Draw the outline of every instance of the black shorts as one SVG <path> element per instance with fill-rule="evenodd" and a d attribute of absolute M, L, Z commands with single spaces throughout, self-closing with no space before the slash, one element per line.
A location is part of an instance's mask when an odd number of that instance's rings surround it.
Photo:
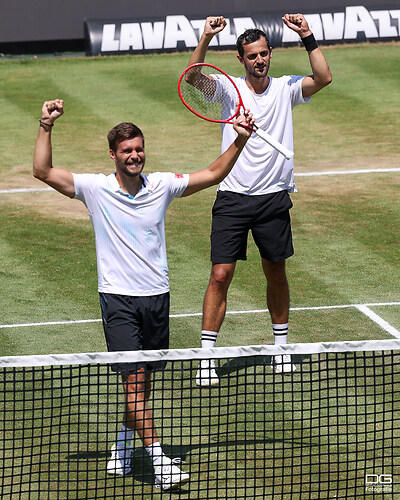
<path fill-rule="evenodd" d="M 131 351 L 165 349 L 169 348 L 169 315 L 170 297 L 169 292 L 164 294 L 152 296 L 128 296 L 115 294 L 99 293 L 103 325 L 108 350 L 112 352 L 119 351 Z M 128 372 L 135 371 L 143 367 L 147 370 L 160 370 L 164 369 L 166 362 L 159 362 L 149 363 L 119 363 L 111 366 L 114 371 L 121 371 Z"/>
<path fill-rule="evenodd" d="M 248 232 L 251 230 L 253 237 L 262 258 L 274 262 L 283 261 L 294 254 L 289 210 L 293 206 L 290 197 L 286 190 L 271 194 L 251 196 L 227 191 L 218 191 L 216 200 L 213 207 L 212 214 L 211 249 L 211 261 L 216 264 L 233 263 L 239 260 L 246 260 Z"/>

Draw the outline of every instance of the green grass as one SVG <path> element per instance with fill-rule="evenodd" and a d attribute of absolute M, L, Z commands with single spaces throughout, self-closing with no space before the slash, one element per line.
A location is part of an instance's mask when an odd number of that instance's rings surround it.
<path fill-rule="evenodd" d="M 365 473 L 381 469 L 390 474 L 392 441 L 400 439 L 399 429 L 392 417 L 400 407 L 395 387 L 399 382 L 399 372 L 393 376 L 390 358 L 351 353 L 330 354 L 295 356 L 295 362 L 302 372 L 283 376 L 274 374 L 269 370 L 270 356 L 217 360 L 221 381 L 218 389 L 193 389 L 193 379 L 198 363 L 176 361 L 173 371 L 164 372 L 163 378 L 157 377 L 151 405 L 167 455 L 185 460 L 184 468 L 190 471 L 190 486 L 167 498 L 215 500 L 221 498 L 297 499 L 303 497 L 318 500 L 332 498 L 362 498 L 365 488 Z M 2 498 L 30 499 L 29 484 L 16 479 L 29 477 L 40 493 L 37 498 L 59 499 L 124 498 L 130 494 L 135 498 L 162 498 L 152 486 L 154 480 L 151 464 L 137 436 L 133 444 L 135 449 L 133 473 L 123 477 L 110 477 L 102 473 L 114 435 L 118 430 L 124 396 L 115 388 L 116 377 L 109 374 L 104 366 L 99 371 L 83 366 L 77 379 L 77 367 L 62 366 L 40 370 L 7 372 L 4 382 L 9 389 L 3 403 L 8 414 L 24 412 L 24 419 L 6 419 L 3 429 L 6 442 L 13 442 L 15 448 L 6 447 L 2 453 L 6 459 Z M 14 479 L 11 483 L 11 462 Z"/>
<path fill-rule="evenodd" d="M 0 137 L 0 189 L 45 187 L 31 176 L 32 157 L 42 102 L 56 97 L 65 99 L 65 114 L 56 124 L 53 131 L 54 164 L 78 172 L 111 172 L 113 167 L 107 151 L 106 134 L 116 123 L 127 120 L 137 123 L 146 135 L 147 171 L 193 172 L 207 165 L 220 154 L 220 127 L 197 119 L 179 101 L 176 82 L 190 55 L 182 54 L 125 57 L 7 60 L 0 60 L 0 125 L 3 132 Z M 378 173 L 337 176 L 298 177 L 292 216 L 295 256 L 287 262 L 291 293 L 290 342 L 312 342 L 390 338 L 388 333 L 353 307 L 317 310 L 303 308 L 400 301 L 399 232 L 399 173 Z M 84 205 L 50 191 L 28 193 L 0 194 L 0 325 L 5 325 L 100 318 L 93 233 Z M 400 167 L 400 102 L 398 98 L 400 79 L 399 44 L 366 44 L 354 46 L 340 46 L 323 49 L 333 72 L 333 84 L 312 98 L 310 105 L 296 107 L 294 114 L 295 138 L 295 171 L 302 172 Z M 200 313 L 209 275 L 209 234 L 214 187 L 189 198 L 173 201 L 167 219 L 167 239 L 171 284 L 171 314 Z M 0 328 L 0 356 L 107 350 L 100 322 L 7 328 Z M 228 307 L 229 311 L 265 309 L 265 283 L 256 246 L 249 238 L 248 261 L 239 263 L 230 289 Z M 266 312 L 227 315 L 217 345 L 272 344 L 270 321 Z M 171 348 L 200 347 L 201 316 L 171 318 Z M 304 49 L 275 49 L 270 72 L 274 76 L 290 73 L 307 74 L 310 68 Z M 233 52 L 210 52 L 206 60 L 233 74 L 243 74 Z M 370 307 L 399 331 L 399 305 Z M 267 471 L 268 481 L 272 465 L 259 453 L 252 458 Z M 280 438 L 261 449 L 267 455 L 281 443 Z M 293 423 L 298 411 L 294 401 L 286 418 Z M 295 442 L 302 439 L 295 427 L 287 427 Z M 231 452 L 217 443 L 211 453 Z M 185 392 L 190 398 L 193 381 L 186 380 Z M 297 451 L 293 448 L 293 466 L 299 466 Z M 209 481 L 218 477 L 218 470 L 210 470 Z M 237 446 L 242 462 L 248 452 Z M 99 460 L 104 461 L 107 449 L 100 451 Z M 195 476 L 205 482 L 204 471 Z M 278 468 L 284 460 L 276 455 Z M 292 384 L 300 383 L 297 373 Z M 273 403 L 268 395 L 266 408 Z M 186 436 L 185 445 L 194 443 Z"/>

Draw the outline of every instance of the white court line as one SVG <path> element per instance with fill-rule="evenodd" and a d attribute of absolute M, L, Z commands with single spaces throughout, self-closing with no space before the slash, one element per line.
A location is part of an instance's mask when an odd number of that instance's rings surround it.
<path fill-rule="evenodd" d="M 295 173 L 295 177 L 310 177 L 314 176 L 335 175 L 365 174 L 376 173 L 399 172 L 400 168 L 385 168 L 383 169 L 365 169 L 342 171 L 333 171 L 311 172 L 303 172 Z M 28 188 L 8 189 L 0 190 L 0 194 L 13 194 L 18 193 L 33 192 L 50 191 L 57 192 L 52 187 L 48 187 L 46 188 Z"/>
<path fill-rule="evenodd" d="M 12 189 L 0 190 L 0 194 L 5 194 L 22 193 L 33 192 L 48 191 L 52 191 L 56 192 L 53 188 L 49 187 L 47 188 L 26 188 Z"/>
<path fill-rule="evenodd" d="M 347 308 L 354 307 L 367 316 L 393 336 L 400 338 L 400 332 L 369 309 L 369 306 L 399 305 L 398 301 L 391 303 L 376 303 L 360 305 L 354 304 L 346 305 L 291 308 L 291 311 L 312 310 Z M 371 173 L 394 172 L 400 171 L 400 168 L 391 168 L 389 169 L 363 169 L 343 171 L 307 172 L 294 174 L 298 177 L 307 177 L 329 175 L 369 174 Z M 27 323 L 23 324 L 0 325 L 0 329 L 7 328 L 25 327 L 55 325 L 61 325 L 100 322 L 100 319 L 90 319 L 88 320 L 60 321 L 54 322 Z M 55 191 L 52 187 L 45 188 L 26 188 L 18 189 L 0 190 L 0 194 L 6 194 L 30 192 Z M 267 308 L 260 310 L 234 311 L 227 312 L 227 314 L 241 314 L 262 313 L 267 312 Z M 203 313 L 189 313 L 183 314 L 170 315 L 171 318 L 189 317 L 201 316 Z"/>
<path fill-rule="evenodd" d="M 335 171 L 313 172 L 306 172 L 300 173 L 302 172 L 296 173 L 295 171 L 295 177 L 323 176 L 324 175 L 338 175 L 361 174 L 377 173 L 386 172 L 399 172 L 400 168 L 390 168 L 386 169 L 361 169 L 357 170 L 339 171 Z"/>
<path fill-rule="evenodd" d="M 363 307 L 367 308 L 377 306 L 395 306 L 400 305 L 400 302 L 381 302 L 379 303 L 370 303 L 362 305 L 357 304 L 322 306 L 306 307 L 295 307 L 290 309 L 290 311 L 304 311 L 323 310 L 349 308 L 356 308 L 363 312 L 360 308 Z M 76 320 L 30 323 L 13 324 L 5 325 L 0 325 L 0 329 L 10 328 L 42 326 L 63 325 L 89 323 L 101 322 L 101 319 L 87 319 L 85 320 Z M 259 309 L 256 310 L 227 311 L 226 315 L 248 314 L 263 313 L 267 313 L 269 309 Z M 197 317 L 202 316 L 201 312 L 197 313 L 191 313 L 173 314 L 169 316 L 171 318 Z"/>
<path fill-rule="evenodd" d="M 355 307 L 361 312 L 382 328 L 388 333 L 396 338 L 400 339 L 400 332 L 386 321 L 374 312 L 366 305 L 356 305 Z"/>
<path fill-rule="evenodd" d="M 60 325 L 68 325 L 75 324 L 90 323 L 99 322 L 103 321 L 100 319 L 87 319 L 85 320 L 75 320 L 57 321 L 45 322 L 29 323 L 25 323 L 5 325 L 0 325 L 0 329 L 10 328 L 25 327 L 45 326 Z"/>

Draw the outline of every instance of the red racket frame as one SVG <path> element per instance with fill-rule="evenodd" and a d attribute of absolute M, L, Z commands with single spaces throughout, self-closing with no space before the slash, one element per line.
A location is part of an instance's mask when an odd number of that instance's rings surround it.
<path fill-rule="evenodd" d="M 239 116 L 241 108 L 245 109 L 243 101 L 238 88 L 231 77 L 219 68 L 213 65 L 205 63 L 196 63 L 186 68 L 180 77 L 178 83 L 178 91 L 181 100 L 186 107 L 198 117 L 214 123 L 226 123 L 233 124 L 236 117 Z M 237 93 L 238 102 L 238 106 L 235 114 L 225 120 L 219 119 L 213 119 L 202 115 L 190 107 L 186 102 L 181 91 L 181 82 L 187 72 L 191 69 L 198 67 L 204 67 L 204 66 L 212 68 L 226 77 L 231 82 Z M 247 127 L 252 130 L 261 138 L 280 153 L 288 160 L 293 157 L 294 153 L 285 146 L 281 144 L 274 138 L 265 131 L 259 128 L 254 123 L 253 127 Z"/>
<path fill-rule="evenodd" d="M 186 68 L 180 77 L 178 83 L 178 90 L 180 98 L 186 107 L 197 116 L 208 121 L 216 123 L 225 123 L 234 124 L 235 118 L 239 116 L 241 108 L 245 109 L 240 93 L 237 86 L 230 76 L 223 71 L 219 68 L 211 64 L 203 63 L 196 63 Z M 200 114 L 190 107 L 186 102 L 182 94 L 181 89 L 181 82 L 187 72 L 191 69 L 198 67 L 204 67 L 204 66 L 212 68 L 223 75 L 231 82 L 237 93 L 238 99 L 238 106 L 236 112 L 232 116 L 225 120 L 219 119 L 220 120 L 209 118 Z M 255 131 L 255 127 L 251 129 Z"/>

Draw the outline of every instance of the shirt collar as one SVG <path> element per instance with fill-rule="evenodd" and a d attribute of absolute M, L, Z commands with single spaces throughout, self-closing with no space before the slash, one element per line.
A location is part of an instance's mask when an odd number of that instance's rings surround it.
<path fill-rule="evenodd" d="M 116 178 L 116 172 L 112 173 L 109 177 L 111 183 L 111 187 L 113 192 L 117 192 L 125 196 L 130 199 L 134 199 L 135 197 L 127 193 L 124 193 L 121 188 Z M 148 180 L 146 175 L 140 174 L 140 177 L 142 181 L 142 187 L 136 196 L 137 196 L 144 191 L 142 190 L 147 190 L 151 191 Z"/>

